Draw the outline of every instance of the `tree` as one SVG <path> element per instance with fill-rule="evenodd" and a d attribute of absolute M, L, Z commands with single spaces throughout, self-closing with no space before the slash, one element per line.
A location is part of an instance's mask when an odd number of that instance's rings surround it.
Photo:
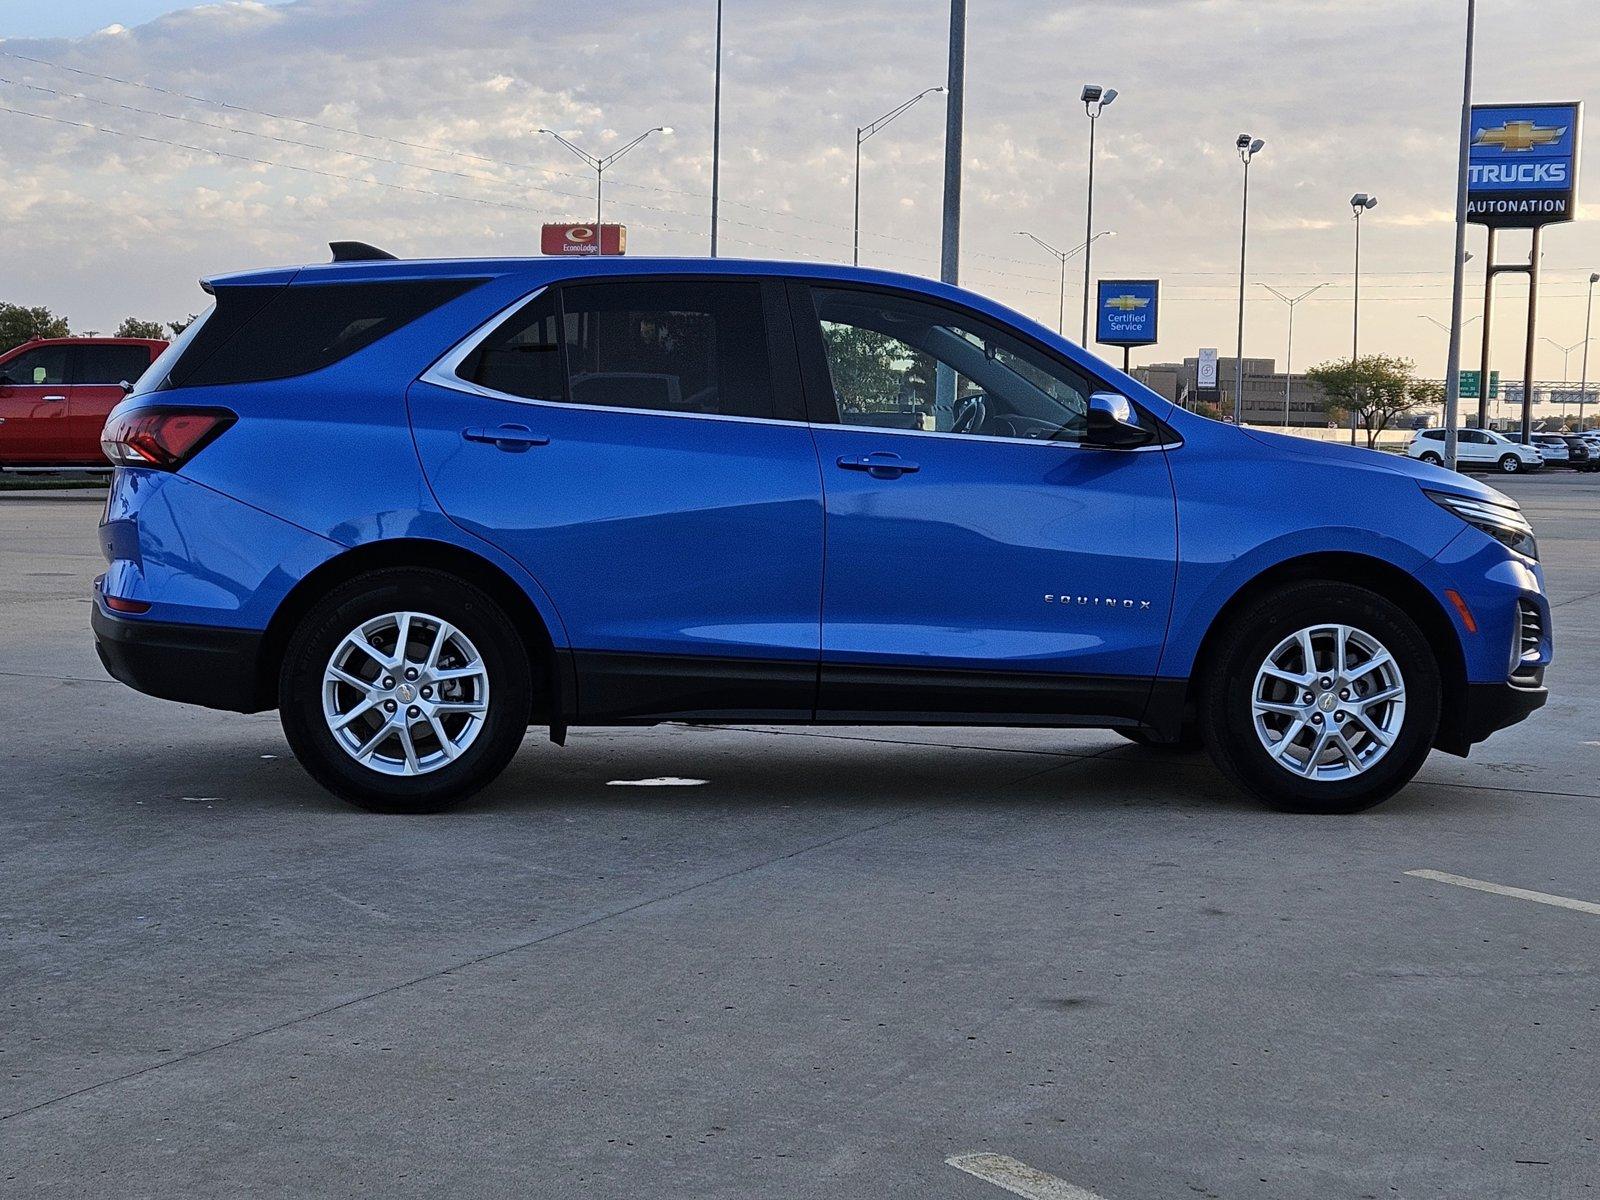
<path fill-rule="evenodd" d="M 1439 403 L 1444 391 L 1439 383 L 1416 378 L 1414 364 L 1410 359 L 1372 354 L 1355 359 L 1336 359 L 1316 366 L 1308 372 L 1308 379 L 1321 386 L 1326 394 L 1330 409 L 1339 408 L 1355 413 L 1365 427 L 1368 447 L 1373 447 L 1379 435 L 1396 419 L 1418 407 Z"/>
<path fill-rule="evenodd" d="M 166 327 L 171 330 L 171 335 L 175 337 L 183 333 L 198 318 L 198 314 L 190 313 L 186 319 L 168 322 Z"/>
<path fill-rule="evenodd" d="M 0 301 L 0 354 L 34 338 L 57 338 L 71 336 L 67 319 L 56 315 L 44 307 L 29 308 Z"/>
<path fill-rule="evenodd" d="M 150 321 L 132 317 L 125 317 L 113 336 L 126 338 L 163 339 L 167 337 L 166 327 L 160 321 Z"/>

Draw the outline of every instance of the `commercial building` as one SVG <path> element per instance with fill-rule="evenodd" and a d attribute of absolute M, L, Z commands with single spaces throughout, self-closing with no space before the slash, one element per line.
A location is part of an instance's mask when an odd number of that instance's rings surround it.
<path fill-rule="evenodd" d="M 1204 393 L 1198 386 L 1198 357 L 1187 357 L 1180 363 L 1159 363 L 1133 369 L 1132 375 L 1171 401 L 1192 408 L 1198 400 L 1216 403 L 1231 416 L 1235 391 L 1235 359 L 1221 357 L 1217 363 L 1218 389 Z M 1275 359 L 1247 357 L 1243 360 L 1244 374 L 1243 413 L 1246 424 L 1282 426 L 1285 422 L 1285 375 L 1277 371 Z M 1300 372 L 1288 377 L 1287 423 L 1293 426 L 1325 426 L 1328 422 L 1325 392 Z"/>

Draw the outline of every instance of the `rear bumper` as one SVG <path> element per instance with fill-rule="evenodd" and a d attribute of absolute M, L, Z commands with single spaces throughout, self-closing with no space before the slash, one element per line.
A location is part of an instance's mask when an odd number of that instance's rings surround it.
<path fill-rule="evenodd" d="M 1469 683 L 1456 718 L 1440 730 L 1436 743 L 1438 749 L 1464 757 L 1473 745 L 1486 739 L 1494 732 L 1520 722 L 1546 703 L 1549 694 L 1542 682 L 1543 672 L 1541 667 L 1535 679 L 1525 683 Z"/>
<path fill-rule="evenodd" d="M 257 631 L 190 625 L 121 617 L 106 610 L 97 596 L 91 618 L 98 656 L 110 675 L 137 690 L 159 698 L 230 711 L 255 712 L 274 707 L 269 688 L 263 687 L 259 672 L 263 634 Z"/>

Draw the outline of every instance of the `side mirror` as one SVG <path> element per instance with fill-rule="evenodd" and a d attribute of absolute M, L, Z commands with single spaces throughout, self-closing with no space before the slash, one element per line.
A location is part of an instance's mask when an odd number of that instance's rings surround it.
<path fill-rule="evenodd" d="M 1089 397 L 1085 445 L 1111 449 L 1128 449 L 1144 445 L 1154 440 L 1155 434 L 1140 424 L 1139 415 L 1129 400 L 1121 394 L 1112 392 L 1096 392 Z"/>
<path fill-rule="evenodd" d="M 118 385 L 125 396 L 134 392 L 134 383 L 124 379 Z"/>

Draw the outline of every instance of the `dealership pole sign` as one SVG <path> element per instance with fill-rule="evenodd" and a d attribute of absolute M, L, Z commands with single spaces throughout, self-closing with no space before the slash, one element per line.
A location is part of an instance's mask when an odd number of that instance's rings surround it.
<path fill-rule="evenodd" d="M 1096 342 L 1123 347 L 1124 371 L 1128 368 L 1130 347 L 1156 344 L 1159 312 L 1159 280 L 1099 280 L 1098 287 Z"/>
<path fill-rule="evenodd" d="M 1543 226 L 1573 220 L 1577 193 L 1582 104 L 1575 102 L 1473 105 L 1470 116 L 1467 173 L 1467 220 L 1487 227 L 1484 302 L 1478 396 L 1478 425 L 1487 426 L 1488 389 L 1481 386 L 1482 379 L 1495 379 L 1490 369 L 1494 282 L 1499 273 L 1514 272 L 1528 276 L 1528 315 L 1523 370 L 1521 442 L 1531 443 L 1531 413 Z M 1531 242 L 1526 262 L 1496 262 L 1497 233 L 1504 228 L 1530 228 Z"/>
<path fill-rule="evenodd" d="M 1468 170 L 1468 220 L 1496 228 L 1514 227 L 1529 228 L 1573 219 L 1576 195 L 1582 102 L 1509 105 L 1474 105 L 1472 110 Z"/>

